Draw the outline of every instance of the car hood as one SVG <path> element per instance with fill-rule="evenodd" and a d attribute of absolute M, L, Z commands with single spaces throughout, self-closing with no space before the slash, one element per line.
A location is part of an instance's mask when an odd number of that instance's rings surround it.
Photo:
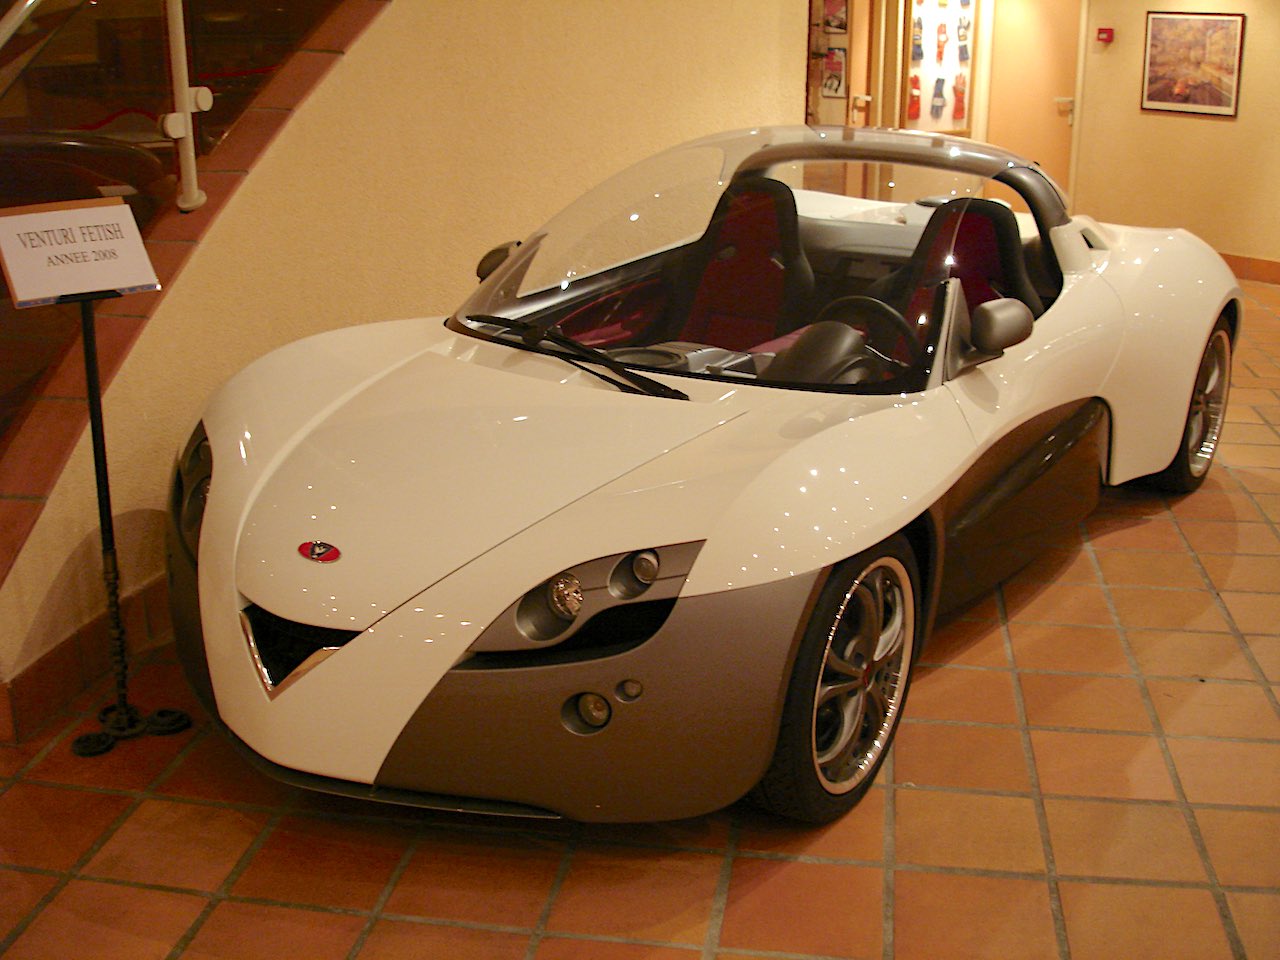
<path fill-rule="evenodd" d="M 718 405 L 627 395 L 583 375 L 558 359 L 471 340 L 462 355 L 444 337 L 437 345 L 376 372 L 355 372 L 321 336 L 294 348 L 309 363 L 307 383 L 281 381 L 270 362 L 241 376 L 219 414 L 206 418 L 217 469 L 211 499 L 238 485 L 243 499 L 234 570 L 240 594 L 288 620 L 360 631 L 447 575 L 598 488 L 734 418 Z M 338 560 L 321 564 L 301 555 L 313 540 L 337 547 Z M 320 409 L 286 427 L 266 420 L 305 408 L 308 391 Z M 528 571 L 529 588 L 549 573 L 538 565 Z M 246 468 L 254 475 L 251 482 L 236 476 Z"/>

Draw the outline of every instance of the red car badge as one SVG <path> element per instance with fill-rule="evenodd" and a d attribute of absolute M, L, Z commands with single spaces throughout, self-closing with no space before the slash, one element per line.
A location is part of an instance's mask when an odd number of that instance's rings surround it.
<path fill-rule="evenodd" d="M 334 545 L 321 541 L 307 541 L 298 546 L 298 553 L 306 559 L 320 563 L 331 563 L 337 561 L 341 556 L 340 550 Z"/>

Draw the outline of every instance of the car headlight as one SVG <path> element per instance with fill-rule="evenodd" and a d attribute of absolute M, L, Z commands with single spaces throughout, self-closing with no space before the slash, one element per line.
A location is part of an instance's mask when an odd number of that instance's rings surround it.
<path fill-rule="evenodd" d="M 469 650 L 479 654 L 533 650 L 537 648 L 580 648 L 604 643 L 624 643 L 638 635 L 644 639 L 661 625 L 683 584 L 702 545 L 702 541 L 648 548 L 594 559 L 559 572 L 530 590 L 490 624 Z"/>
<path fill-rule="evenodd" d="M 170 508 L 183 542 L 193 558 L 198 556 L 199 537 L 211 482 L 213 465 L 211 449 L 204 426 L 200 423 L 193 432 L 176 463 Z"/>
<path fill-rule="evenodd" d="M 610 577 L 610 589 L 617 597 L 632 598 L 637 597 L 644 593 L 658 580 L 661 570 L 661 559 L 657 550 L 647 549 L 630 554 L 616 565 Z"/>
<path fill-rule="evenodd" d="M 561 574 L 549 583 L 547 589 L 547 602 L 552 612 L 560 618 L 571 623 L 580 613 L 584 600 L 580 581 L 573 574 Z"/>

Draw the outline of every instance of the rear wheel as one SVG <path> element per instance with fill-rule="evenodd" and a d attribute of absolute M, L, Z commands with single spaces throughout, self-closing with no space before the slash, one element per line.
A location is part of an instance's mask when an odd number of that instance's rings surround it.
<path fill-rule="evenodd" d="M 851 809 L 870 788 L 892 742 L 906 698 L 921 622 L 917 567 L 910 545 L 900 534 L 836 567 L 827 583 L 801 640 L 784 707 L 778 741 L 772 763 L 753 793 L 759 805 L 789 818 L 818 823 L 832 821 Z"/>
<path fill-rule="evenodd" d="M 1188 493 L 1197 489 L 1203 482 L 1213 462 L 1224 422 L 1230 382 L 1232 349 L 1230 333 L 1225 319 L 1220 317 L 1211 334 L 1200 363 L 1187 412 L 1181 444 L 1169 466 L 1151 478 L 1156 487 L 1175 493 Z"/>

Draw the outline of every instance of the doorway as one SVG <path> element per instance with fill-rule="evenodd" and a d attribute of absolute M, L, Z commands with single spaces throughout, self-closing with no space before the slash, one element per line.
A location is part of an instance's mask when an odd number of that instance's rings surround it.
<path fill-rule="evenodd" d="M 884 0 L 809 0 L 809 67 L 806 94 L 806 123 L 813 125 L 864 126 L 869 124 L 869 107 L 871 103 L 873 36 L 873 8 Z"/>
<path fill-rule="evenodd" d="M 895 126 L 906 124 L 909 91 L 905 75 L 912 60 L 912 21 L 928 13 L 945 14 L 948 2 L 971 16 L 974 65 L 970 94 L 970 135 L 1011 150 L 1039 163 L 1060 186 L 1069 191 L 1078 58 L 1082 11 L 1088 0 L 968 0 L 809 0 L 809 66 L 805 122 L 851 126 L 878 125 Z"/>

